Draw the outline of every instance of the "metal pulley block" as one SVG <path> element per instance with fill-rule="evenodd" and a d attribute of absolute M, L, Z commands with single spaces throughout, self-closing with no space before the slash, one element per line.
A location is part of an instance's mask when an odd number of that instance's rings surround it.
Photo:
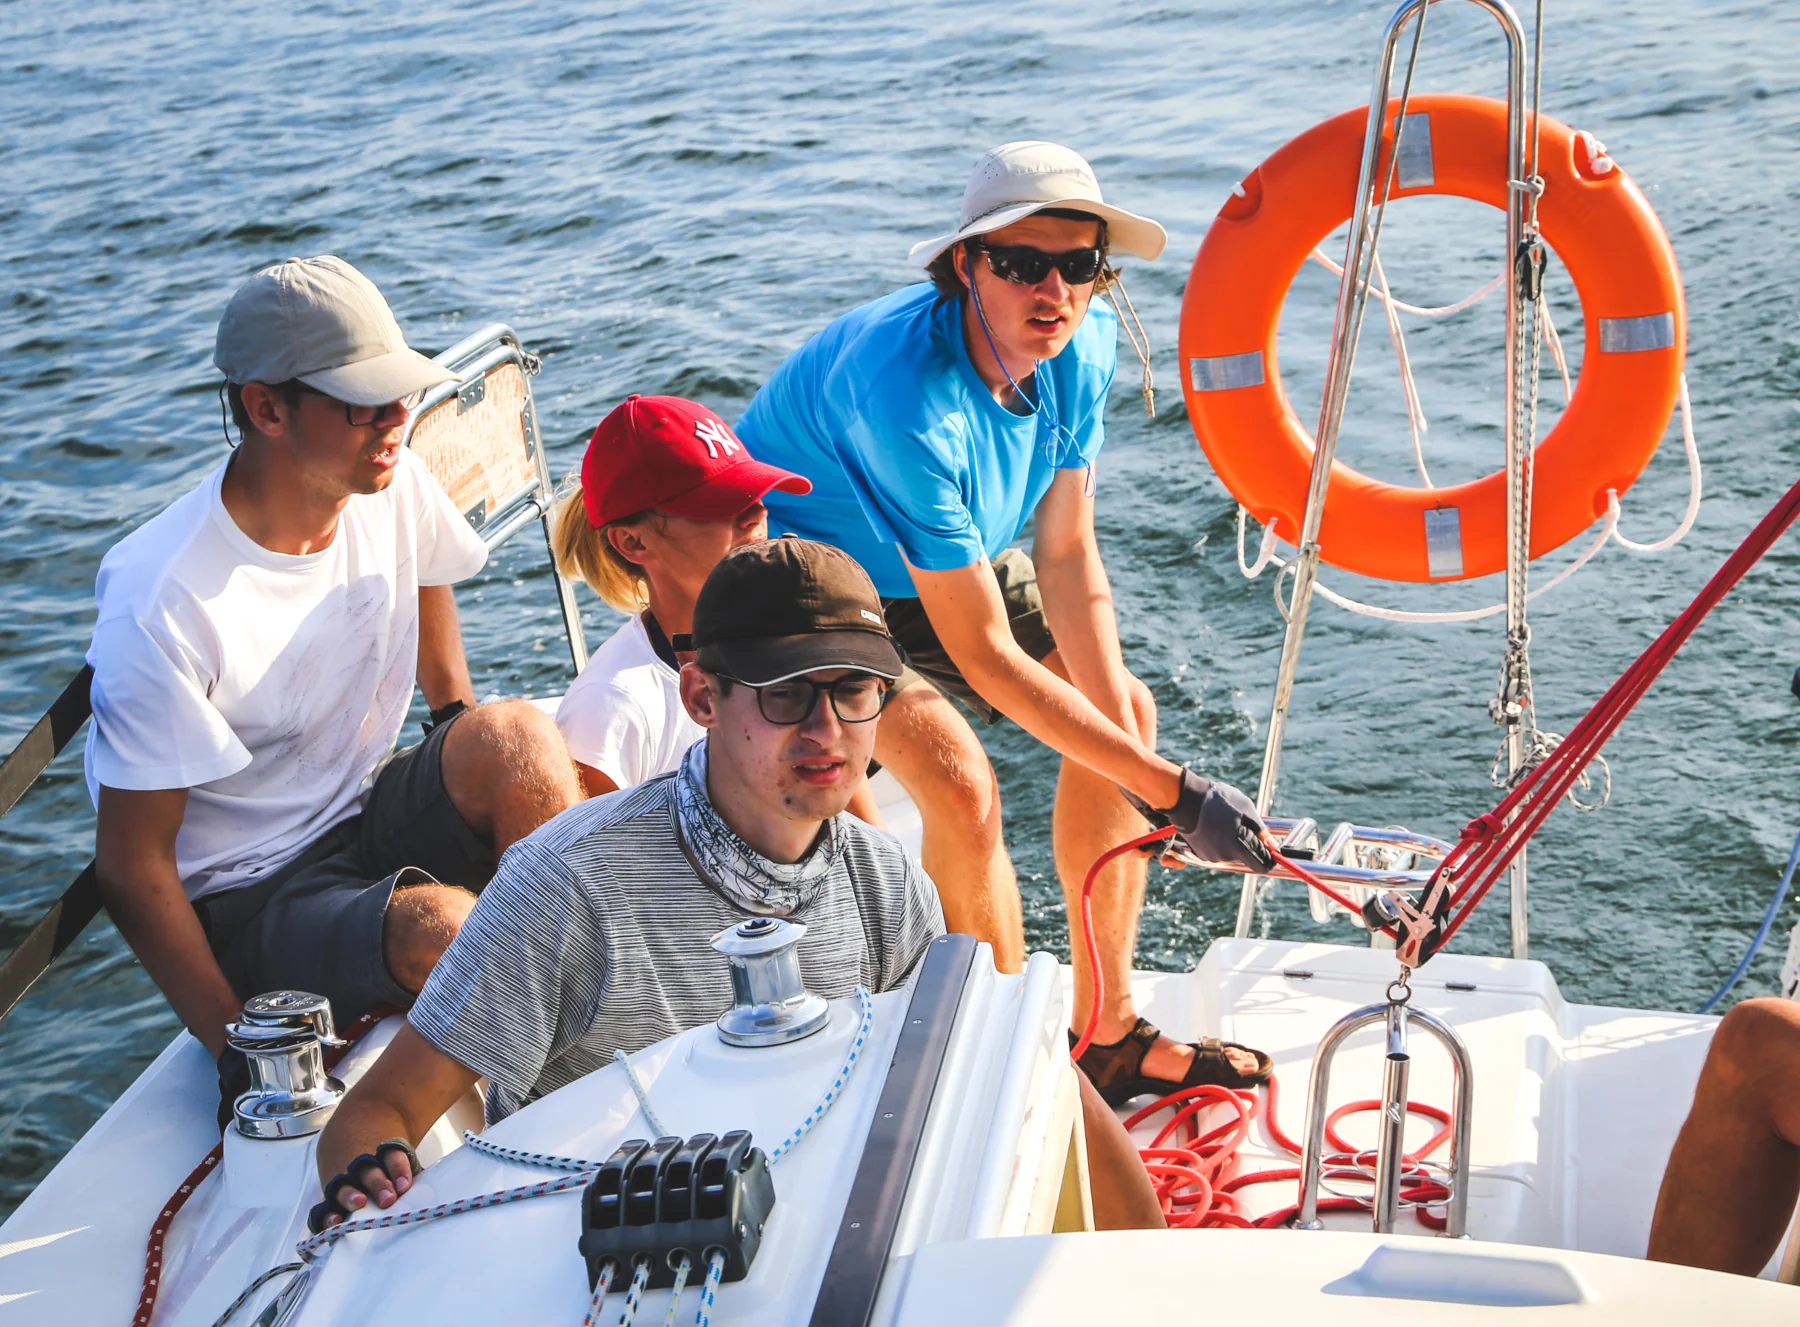
<path fill-rule="evenodd" d="M 300 1138 L 322 1131 L 345 1091 L 343 1083 L 325 1073 L 322 1048 L 346 1044 L 336 1037 L 329 1002 L 322 996 L 296 991 L 278 991 L 256 996 L 246 1003 L 238 1021 L 226 1025 L 227 1045 L 247 1056 L 252 1088 L 233 1103 L 237 1130 L 246 1137 L 269 1140 Z"/>
<path fill-rule="evenodd" d="M 727 958 L 730 967 L 734 1004 L 716 1021 L 720 1038 L 731 1045 L 750 1047 L 779 1045 L 805 1038 L 822 1029 L 829 1020 L 829 1006 L 823 998 L 807 990 L 799 966 L 797 947 L 806 932 L 805 925 L 771 917 L 758 917 L 727 928 L 712 938 L 712 947 Z"/>
<path fill-rule="evenodd" d="M 615 1277 L 629 1276 L 646 1257 L 650 1262 L 649 1289 L 673 1286 L 676 1266 L 684 1255 L 692 1268 L 702 1268 L 715 1252 L 724 1254 L 723 1282 L 742 1280 L 754 1261 L 776 1196 L 765 1155 L 748 1131 L 736 1130 L 719 1137 L 704 1133 L 685 1140 L 675 1136 L 627 1140 L 606 1162 L 583 1192 L 580 1251 L 587 1263 L 589 1286 L 595 1285 L 605 1262 L 615 1263 Z"/>

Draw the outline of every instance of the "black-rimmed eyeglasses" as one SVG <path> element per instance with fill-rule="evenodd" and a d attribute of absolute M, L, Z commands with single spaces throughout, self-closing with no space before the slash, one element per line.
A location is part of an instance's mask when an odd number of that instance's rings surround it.
<path fill-rule="evenodd" d="M 791 726 L 805 722 L 815 711 L 820 693 L 829 693 L 831 706 L 838 719 L 846 723 L 863 723 L 875 719 L 883 709 L 892 690 L 886 680 L 871 674 L 860 673 L 848 675 L 830 682 L 815 682 L 805 678 L 794 678 L 758 686 L 726 674 L 718 674 L 724 680 L 745 687 L 756 694 L 759 711 L 766 721 L 776 725 Z"/>

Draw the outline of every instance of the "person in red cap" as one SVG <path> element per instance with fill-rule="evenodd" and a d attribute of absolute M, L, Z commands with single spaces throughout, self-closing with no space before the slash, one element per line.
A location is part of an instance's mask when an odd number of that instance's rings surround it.
<path fill-rule="evenodd" d="M 799 495 L 811 491 L 809 480 L 755 460 L 714 411 L 680 397 L 632 395 L 606 416 L 593 433 L 582 464 L 580 486 L 560 501 L 554 519 L 556 564 L 565 578 L 585 580 L 606 603 L 630 617 L 594 654 L 566 694 L 555 716 L 590 797 L 629 787 L 676 768 L 685 750 L 704 733 L 684 709 L 678 689 L 681 662 L 670 640 L 691 631 L 694 600 L 709 573 L 726 552 L 767 537 L 767 514 L 761 500 L 772 488 Z"/>

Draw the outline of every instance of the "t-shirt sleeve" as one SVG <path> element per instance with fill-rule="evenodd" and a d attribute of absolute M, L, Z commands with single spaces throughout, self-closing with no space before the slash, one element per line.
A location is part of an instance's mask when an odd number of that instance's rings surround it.
<path fill-rule="evenodd" d="M 94 722 L 87 749 L 87 770 L 91 785 L 130 790 L 192 788 L 222 778 L 249 766 L 252 756 L 209 697 L 210 683 L 194 650 L 185 647 L 171 624 L 118 617 L 98 625 L 87 660 L 96 669 L 90 692 Z"/>
<path fill-rule="evenodd" d="M 967 425 L 959 412 L 949 411 L 933 419 L 916 396 L 917 387 L 900 392 L 892 374 L 882 375 L 866 392 L 856 389 L 851 365 L 832 373 L 825 388 L 833 435 L 846 478 L 872 528 L 883 541 L 897 545 L 911 566 L 933 571 L 953 570 L 980 562 L 986 554 L 950 458 L 957 454 Z"/>
<path fill-rule="evenodd" d="M 644 710 L 636 698 L 610 678 L 585 686 L 579 677 L 560 702 L 555 718 L 572 758 L 605 774 L 619 789 L 630 788 L 663 770 L 652 769 L 654 745 Z"/>
<path fill-rule="evenodd" d="M 520 1104 L 530 1099 L 547 1063 L 574 1045 L 593 1024 L 605 971 L 601 928 L 580 882 L 560 856 L 526 839 L 504 853 L 496 874 L 427 981 L 409 1015 L 410 1024 L 437 1049 L 493 1082 L 505 1100 Z"/>
<path fill-rule="evenodd" d="M 403 462 L 411 473 L 411 483 L 417 488 L 413 505 L 417 524 L 418 582 L 420 586 L 452 585 L 471 576 L 484 565 L 487 557 L 486 545 L 461 513 L 457 511 L 431 471 L 410 449 L 403 449 Z"/>

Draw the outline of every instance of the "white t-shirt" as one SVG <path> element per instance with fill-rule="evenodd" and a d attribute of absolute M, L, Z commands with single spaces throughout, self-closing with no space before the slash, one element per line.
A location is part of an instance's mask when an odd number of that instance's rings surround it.
<path fill-rule="evenodd" d="M 603 643 L 564 696 L 555 716 L 573 759 L 603 772 L 622 790 L 676 769 L 688 747 L 706 733 L 687 713 L 679 695 L 679 671 L 655 651 L 641 615 L 634 615 Z"/>
<path fill-rule="evenodd" d="M 189 798 L 176 845 L 177 868 L 190 899 L 239 887 L 281 865 L 335 824 L 360 811 L 377 767 L 394 747 L 412 697 L 417 667 L 418 588 L 463 580 L 484 565 L 486 548 L 415 454 L 403 448 L 392 481 L 381 493 L 351 497 L 328 548 L 298 557 L 269 551 L 240 531 L 220 499 L 225 466 L 109 550 L 97 577 L 98 620 L 88 658 L 95 670 L 86 758 L 88 788 L 97 803 L 100 785 L 129 790 L 188 788 Z"/>

